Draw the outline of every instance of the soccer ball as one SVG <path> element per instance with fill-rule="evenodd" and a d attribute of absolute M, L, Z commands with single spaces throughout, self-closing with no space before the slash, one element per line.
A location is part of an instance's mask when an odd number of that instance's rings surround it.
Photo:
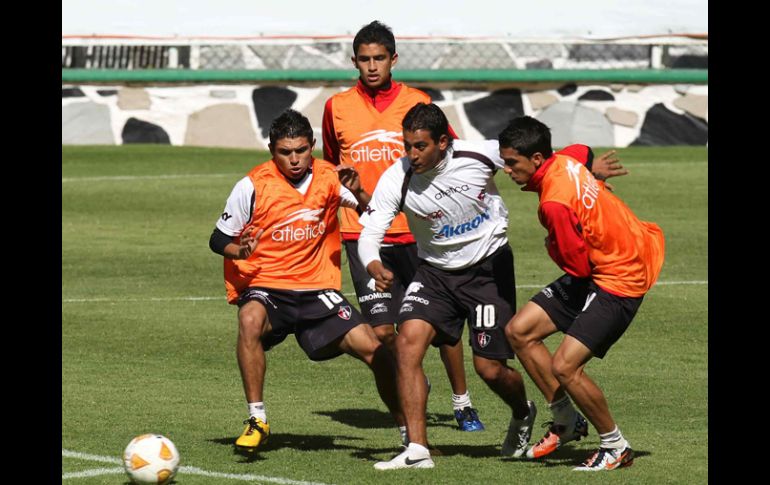
<path fill-rule="evenodd" d="M 180 460 L 180 456 L 173 442 L 164 436 L 156 434 L 143 434 L 132 439 L 124 451 L 123 458 L 125 471 L 133 482 L 137 484 L 167 484 L 176 474 Z"/>

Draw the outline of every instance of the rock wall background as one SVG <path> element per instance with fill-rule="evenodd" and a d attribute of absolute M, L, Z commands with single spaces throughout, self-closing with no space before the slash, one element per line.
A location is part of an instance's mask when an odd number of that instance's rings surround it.
<path fill-rule="evenodd" d="M 286 108 L 294 108 L 308 117 L 316 132 L 317 148 L 321 147 L 321 122 L 324 105 L 328 97 L 347 87 L 315 87 L 236 85 L 205 85 L 162 87 L 142 87 L 78 85 L 62 87 L 62 144 L 106 144 L 153 143 L 177 145 L 267 149 L 267 133 L 271 121 Z M 575 143 L 606 147 L 623 147 L 631 145 L 706 145 L 708 141 L 708 85 L 583 85 L 568 84 L 552 89 L 531 90 L 518 88 L 489 89 L 437 89 L 422 87 L 444 111 L 460 138 L 472 140 L 495 138 L 511 117 L 529 114 L 551 127 L 554 147 Z"/>

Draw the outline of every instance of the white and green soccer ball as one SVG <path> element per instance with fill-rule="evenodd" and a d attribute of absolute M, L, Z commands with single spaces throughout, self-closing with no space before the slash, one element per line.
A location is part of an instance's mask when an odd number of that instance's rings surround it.
<path fill-rule="evenodd" d="M 160 434 L 143 434 L 132 439 L 124 451 L 123 458 L 125 471 L 133 482 L 140 485 L 151 484 L 168 484 L 176 474 L 180 459 L 179 453 L 172 441 Z"/>

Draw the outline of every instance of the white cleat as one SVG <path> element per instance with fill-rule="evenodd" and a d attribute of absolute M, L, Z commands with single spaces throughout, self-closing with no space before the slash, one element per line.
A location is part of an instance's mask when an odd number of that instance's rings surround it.
<path fill-rule="evenodd" d="M 380 470 L 389 470 L 409 468 L 434 468 L 434 463 L 430 456 L 429 452 L 421 450 L 415 449 L 414 444 L 411 444 L 406 450 L 389 461 L 377 462 L 374 466 L 375 469 Z"/>
<path fill-rule="evenodd" d="M 626 446 L 620 449 L 615 449 L 601 448 L 590 456 L 586 461 L 572 470 L 576 471 L 597 471 L 612 470 L 626 467 L 632 465 L 634 460 L 634 453 L 626 441 Z"/>
<path fill-rule="evenodd" d="M 512 417 L 509 426 L 507 434 L 501 448 L 501 456 L 520 458 L 526 453 L 532 433 L 535 419 L 537 412 L 534 402 L 526 401 L 530 411 L 525 418 L 518 420 Z"/>

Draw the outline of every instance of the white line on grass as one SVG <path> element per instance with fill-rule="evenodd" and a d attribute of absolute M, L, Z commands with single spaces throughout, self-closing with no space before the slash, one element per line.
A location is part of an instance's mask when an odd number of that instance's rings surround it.
<path fill-rule="evenodd" d="M 74 458 L 89 461 L 94 461 L 98 462 L 107 463 L 122 464 L 122 460 L 115 457 L 96 455 L 78 452 L 62 449 L 62 457 Z"/>
<path fill-rule="evenodd" d="M 70 472 L 62 474 L 62 480 L 70 479 L 75 478 L 81 478 L 92 477 L 111 474 L 121 474 L 126 473 L 122 467 L 115 467 L 113 468 L 99 468 L 86 470 L 79 472 Z"/>
<path fill-rule="evenodd" d="M 62 183 L 75 182 L 114 181 L 152 180 L 155 179 L 171 179 L 194 178 L 225 177 L 234 177 L 243 174 L 233 173 L 213 173 L 209 174 L 173 174 L 163 175 L 113 176 L 74 177 L 64 177 L 61 179 Z"/>
<path fill-rule="evenodd" d="M 230 479 L 244 481 L 253 481 L 266 482 L 290 485 L 327 485 L 319 482 L 312 482 L 300 481 L 276 477 L 272 477 L 260 475 L 246 474 L 237 474 L 213 472 L 202 470 L 196 467 L 187 466 L 183 466 L 178 469 L 182 473 L 200 475 L 209 477 Z"/>
<path fill-rule="evenodd" d="M 310 482 L 294 480 L 280 477 L 274 477 L 261 475 L 224 473 L 207 471 L 193 466 L 180 466 L 179 473 L 185 474 L 198 475 L 215 478 L 220 478 L 244 481 L 256 481 L 274 483 L 285 485 L 327 485 L 320 482 Z M 76 472 L 63 473 L 62 479 L 87 477 L 91 477 L 101 475 L 123 473 L 124 471 L 122 467 L 116 468 L 100 468 Z M 89 461 L 94 461 L 108 463 L 123 463 L 119 458 L 88 454 L 62 449 L 62 456 L 72 458 Z"/>
<path fill-rule="evenodd" d="M 224 296 L 206 296 L 202 297 L 175 297 L 159 298 L 155 297 L 151 298 L 108 298 L 104 297 L 88 298 L 84 298 L 62 299 L 62 303 L 102 302 L 137 302 L 156 301 L 160 302 L 169 301 L 195 301 L 218 300 L 224 300 Z"/>
<path fill-rule="evenodd" d="M 158 297 L 148 298 L 109 298 L 105 297 L 85 298 L 74 298 L 62 299 L 62 303 L 81 303 L 104 302 L 108 303 L 127 302 L 140 302 L 155 301 L 159 302 L 172 301 L 203 301 L 220 300 L 224 301 L 224 296 L 206 296 L 198 297 L 188 296 L 186 297 L 170 297 L 162 298 Z M 709 280 L 692 280 L 688 281 L 659 281 L 654 286 L 685 285 L 707 285 Z M 542 288 L 546 286 L 545 284 L 537 284 L 535 285 L 516 285 L 516 289 L 521 289 Z M 344 293 L 344 296 L 353 297 L 356 293 Z"/>

